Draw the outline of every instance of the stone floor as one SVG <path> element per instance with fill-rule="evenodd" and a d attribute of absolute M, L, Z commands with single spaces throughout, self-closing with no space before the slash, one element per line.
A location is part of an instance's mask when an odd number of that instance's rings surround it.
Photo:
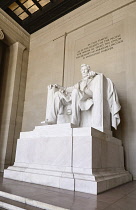
<path fill-rule="evenodd" d="M 103 210 L 101 209 L 108 210 L 136 210 L 136 181 L 130 182 L 128 183 L 100 194 L 96 196 L 97 195 L 85 194 L 87 193 L 74 192 L 66 190 L 44 186 L 43 186 L 16 181 L 5 179 L 1 177 L 0 180 L 0 191 L 2 191 L 6 192 L 32 199 L 54 205 L 72 210 Z M 0 197 L 0 200 L 5 199 L 5 198 Z M 32 207 L 33 210 L 37 208 Z"/>

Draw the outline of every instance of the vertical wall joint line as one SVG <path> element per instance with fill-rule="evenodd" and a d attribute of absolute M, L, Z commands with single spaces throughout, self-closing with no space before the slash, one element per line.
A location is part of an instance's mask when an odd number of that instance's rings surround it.
<path fill-rule="evenodd" d="M 64 52 L 63 56 L 64 54 L 63 59 L 63 68 L 62 81 L 62 86 L 64 86 L 64 76 L 65 64 L 65 60 L 66 46 L 66 39 L 67 33 L 65 33 L 64 36 Z"/>

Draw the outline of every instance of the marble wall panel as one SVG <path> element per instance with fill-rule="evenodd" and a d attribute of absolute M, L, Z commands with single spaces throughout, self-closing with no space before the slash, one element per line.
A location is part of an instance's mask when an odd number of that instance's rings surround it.
<path fill-rule="evenodd" d="M 22 130 L 24 131 L 28 130 L 32 130 L 36 125 L 40 125 L 40 122 L 45 120 L 46 106 L 47 86 L 50 84 L 58 84 L 62 85 L 63 70 L 64 44 L 64 37 L 60 38 L 60 39 L 53 41 L 38 48 L 30 53 L 27 80 L 26 90 L 27 89 L 25 96 L 25 104 Z"/>

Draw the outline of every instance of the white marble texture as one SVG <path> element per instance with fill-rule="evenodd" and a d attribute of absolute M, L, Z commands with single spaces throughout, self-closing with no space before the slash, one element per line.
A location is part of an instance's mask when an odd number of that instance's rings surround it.
<path fill-rule="evenodd" d="M 30 137 L 28 132 L 24 133 L 21 133 L 21 137 L 18 141 L 15 164 L 4 171 L 4 177 L 21 181 L 56 187 L 65 189 L 78 191 L 95 194 L 127 182 L 132 180 L 131 175 L 124 169 L 123 148 L 120 140 L 112 137 L 93 128 L 72 128 L 72 124 L 68 124 L 64 125 L 54 125 L 53 127 L 48 125 L 44 126 L 36 127 L 34 131 L 32 131 Z M 43 135 L 37 137 L 36 132 Z M 62 136 L 59 134 L 61 130 Z M 53 129 L 54 127 L 54 132 L 52 135 Z"/>
<path fill-rule="evenodd" d="M 28 139 L 24 139 L 18 140 L 18 142 L 16 156 L 15 162 L 18 163 L 22 163 L 42 165 L 48 165 L 49 167 L 53 166 L 57 166 L 59 170 L 59 166 L 61 166 L 61 168 L 70 167 L 71 165 L 71 161 L 72 141 L 72 137 L 58 137 L 60 138 L 54 137 L 55 138 L 47 137 L 46 139 L 44 138 Z"/>
<path fill-rule="evenodd" d="M 36 126 L 34 130 L 33 131 L 25 132 L 21 132 L 20 135 L 20 139 L 25 138 L 25 139 L 32 138 L 50 137 L 54 137 L 59 136 L 59 137 L 64 136 L 71 136 L 72 134 L 71 126 L 72 128 L 73 126 L 69 123 L 64 123 L 66 124 L 61 124 L 61 126 L 56 124 L 57 125 L 51 125 L 45 126 L 47 125 L 40 126 Z"/>
<path fill-rule="evenodd" d="M 116 129 L 120 122 L 120 118 L 119 113 L 121 107 L 119 103 L 118 96 L 114 85 L 110 79 L 105 77 L 103 74 L 92 71 L 90 66 L 86 64 L 82 64 L 81 67 L 82 80 L 73 86 L 67 87 L 63 87 L 56 84 L 48 86 L 47 102 L 46 113 L 46 119 L 45 121 L 49 124 L 61 124 L 69 122 L 78 127 L 93 127 L 101 131 L 108 132 L 111 130 L 111 126 Z"/>

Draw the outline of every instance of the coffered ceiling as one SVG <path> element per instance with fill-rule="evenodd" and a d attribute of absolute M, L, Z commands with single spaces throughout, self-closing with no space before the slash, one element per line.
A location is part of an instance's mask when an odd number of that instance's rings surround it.
<path fill-rule="evenodd" d="M 7 13 L 17 22 L 27 31 L 31 34 L 38 30 L 47 25 L 66 14 L 89 1 L 91 0 L 0 0 L 0 8 L 1 8 Z"/>

